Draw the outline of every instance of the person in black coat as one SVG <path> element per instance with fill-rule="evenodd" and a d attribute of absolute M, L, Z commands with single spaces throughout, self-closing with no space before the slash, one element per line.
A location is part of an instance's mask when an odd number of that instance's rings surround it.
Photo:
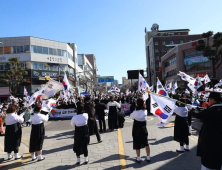
<path fill-rule="evenodd" d="M 189 133 L 189 128 L 187 119 L 188 115 L 188 108 L 183 104 L 179 102 L 178 103 L 179 107 L 176 107 L 174 111 L 174 113 L 176 113 L 175 123 L 174 130 L 174 140 L 180 143 L 180 149 L 176 150 L 176 151 L 180 153 L 184 153 L 184 151 L 189 151 L 189 137 L 187 136 L 191 135 Z M 184 103 L 184 100 L 182 99 L 179 100 Z M 186 144 L 186 146 L 184 149 L 184 144 Z"/>
<path fill-rule="evenodd" d="M 194 117 L 199 119 L 203 122 L 199 135 L 197 150 L 197 156 L 201 156 L 202 169 L 222 169 L 222 122 L 221 124 L 222 116 L 222 110 L 221 97 L 220 93 L 215 92 L 211 92 L 209 96 L 209 99 L 210 107 L 204 110 L 199 112 L 197 111 L 192 111 L 191 114 Z"/>
<path fill-rule="evenodd" d="M 95 112 L 94 105 L 91 101 L 90 103 L 90 99 L 89 97 L 85 97 L 84 101 L 85 105 L 84 103 L 84 109 L 86 113 L 87 113 L 89 118 L 88 119 L 89 135 L 90 136 L 94 135 L 95 133 L 98 141 L 98 143 L 100 143 L 102 142 L 98 129 L 98 127 L 96 121 Z M 90 142 L 90 137 L 89 140 Z"/>
<path fill-rule="evenodd" d="M 98 116 L 99 125 L 100 127 L 100 131 L 98 132 L 106 131 L 106 125 L 105 118 L 105 114 L 104 110 L 106 109 L 105 104 L 101 103 L 100 104 L 100 99 L 96 99 L 95 102 L 96 103 L 95 110 L 96 116 Z M 102 127 L 103 125 L 103 129 Z"/>

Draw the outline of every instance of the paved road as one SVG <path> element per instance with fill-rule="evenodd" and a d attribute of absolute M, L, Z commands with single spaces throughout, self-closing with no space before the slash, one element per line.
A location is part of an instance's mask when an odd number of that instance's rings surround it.
<path fill-rule="evenodd" d="M 76 157 L 72 150 L 73 144 L 73 136 L 74 130 L 70 124 L 70 120 L 51 121 L 45 124 L 46 130 L 46 135 L 43 148 L 43 155 L 47 159 L 41 162 L 31 161 L 30 155 L 28 153 L 28 149 L 30 132 L 30 128 L 28 127 L 23 128 L 23 133 L 22 144 L 19 152 L 24 154 L 24 158 L 19 161 L 9 161 L 11 162 L 3 161 L 1 162 L 0 169 L 9 169 L 13 168 L 25 170 L 26 169 L 39 169 L 37 170 L 46 169 L 52 170 L 57 169 L 82 169 L 99 170 L 106 169 L 104 170 L 135 169 L 182 170 L 183 169 L 196 170 L 200 169 L 200 159 L 196 155 L 197 133 L 196 131 L 191 132 L 194 134 L 190 137 L 190 143 L 191 151 L 183 154 L 179 154 L 174 151 L 179 148 L 179 144 L 173 140 L 173 122 L 175 118 L 174 115 L 171 119 L 169 125 L 163 128 L 159 128 L 155 124 L 158 120 L 152 116 L 147 116 L 147 125 L 149 136 L 149 141 L 151 152 L 151 163 L 143 161 L 139 164 L 135 162 L 136 153 L 132 148 L 132 127 L 133 121 L 126 117 L 126 120 L 124 128 L 120 130 L 111 132 L 103 133 L 101 135 L 103 142 L 99 144 L 97 143 L 96 136 L 91 136 L 91 143 L 88 148 L 89 152 L 89 164 L 85 165 L 76 166 Z M 7 157 L 2 151 L 2 147 L 0 147 L 0 158 Z M 140 152 L 143 159 L 145 159 L 145 149 Z M 4 144 L 3 137 L 0 137 L 0 146 Z"/>

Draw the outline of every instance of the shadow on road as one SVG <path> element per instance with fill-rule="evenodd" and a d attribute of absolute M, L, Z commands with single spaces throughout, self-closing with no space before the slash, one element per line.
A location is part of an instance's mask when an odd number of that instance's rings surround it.
<path fill-rule="evenodd" d="M 149 144 L 151 145 L 158 145 L 159 144 L 168 142 L 173 140 L 173 136 L 168 136 L 164 138 L 163 138 L 152 143 Z"/>

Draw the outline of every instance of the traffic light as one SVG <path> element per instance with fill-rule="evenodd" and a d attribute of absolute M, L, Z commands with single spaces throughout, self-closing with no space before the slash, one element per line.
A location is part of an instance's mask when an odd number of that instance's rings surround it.
<path fill-rule="evenodd" d="M 46 80 L 50 80 L 50 76 L 45 76 Z"/>

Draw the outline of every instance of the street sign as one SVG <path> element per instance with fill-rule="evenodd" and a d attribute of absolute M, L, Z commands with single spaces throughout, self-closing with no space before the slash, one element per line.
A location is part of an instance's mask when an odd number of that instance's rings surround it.
<path fill-rule="evenodd" d="M 114 82 L 114 76 L 105 76 L 103 77 L 99 77 L 98 80 L 99 83 L 110 82 Z"/>
<path fill-rule="evenodd" d="M 97 85 L 93 85 L 96 87 L 96 86 L 100 86 L 98 83 Z"/>

